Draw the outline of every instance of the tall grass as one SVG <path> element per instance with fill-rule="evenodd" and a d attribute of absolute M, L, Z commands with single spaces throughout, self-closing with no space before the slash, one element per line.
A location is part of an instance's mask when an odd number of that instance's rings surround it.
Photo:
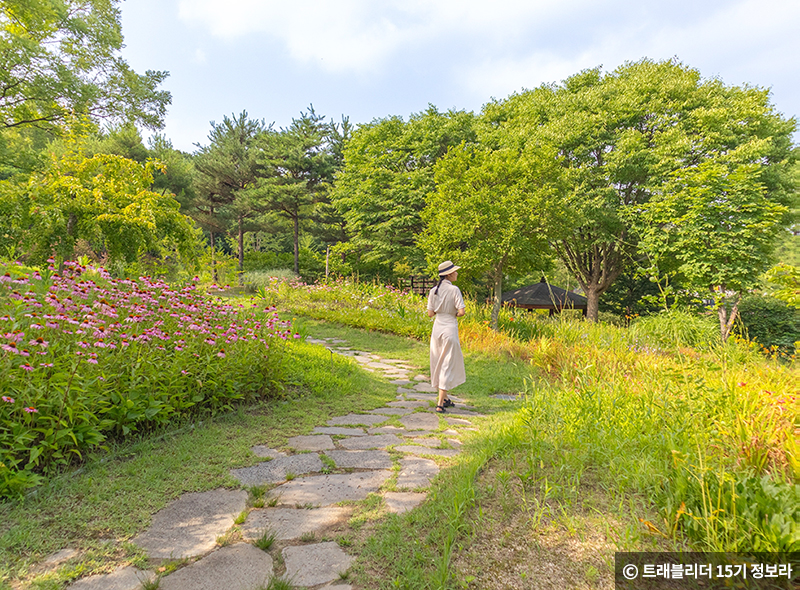
<path fill-rule="evenodd" d="M 800 493 L 796 433 L 798 418 L 796 392 L 797 372 L 793 364 L 767 360 L 745 342 L 719 343 L 713 320 L 675 311 L 637 320 L 628 328 L 561 317 L 546 318 L 516 310 L 502 310 L 499 333 L 488 328 L 489 309 L 473 301 L 467 303 L 467 316 L 459 323 L 463 348 L 530 364 L 528 400 L 517 416 L 527 432 L 519 444 L 530 454 L 531 465 L 545 458 L 549 463 L 576 473 L 594 470 L 609 489 L 643 493 L 660 513 L 661 522 L 647 522 L 648 529 L 667 536 L 683 536 L 703 550 L 794 551 L 800 549 Z M 275 282 L 270 294 L 296 313 L 373 330 L 387 331 L 426 340 L 431 329 L 423 298 L 380 285 L 343 281 L 313 286 Z"/>

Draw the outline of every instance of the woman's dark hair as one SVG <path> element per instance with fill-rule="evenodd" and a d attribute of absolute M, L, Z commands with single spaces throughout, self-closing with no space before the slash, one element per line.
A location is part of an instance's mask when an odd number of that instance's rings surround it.
<path fill-rule="evenodd" d="M 434 294 L 438 294 L 438 291 L 441 284 L 445 277 L 440 277 L 439 281 L 434 292 Z"/>

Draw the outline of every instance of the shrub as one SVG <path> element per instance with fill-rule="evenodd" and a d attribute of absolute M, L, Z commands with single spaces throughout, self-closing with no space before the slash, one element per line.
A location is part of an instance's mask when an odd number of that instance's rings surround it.
<path fill-rule="evenodd" d="M 744 298 L 740 304 L 739 312 L 741 321 L 738 330 L 741 335 L 758 343 L 767 350 L 774 351 L 781 355 L 790 356 L 795 353 L 795 343 L 800 340 L 800 310 L 790 307 L 785 303 L 769 296 L 752 295 Z"/>
<path fill-rule="evenodd" d="M 707 317 L 701 317 L 679 309 L 670 309 L 654 315 L 638 318 L 631 324 L 631 334 L 635 337 L 650 345 L 671 349 L 675 347 L 689 347 L 703 349 L 707 349 L 719 343 L 719 329 L 714 320 Z"/>

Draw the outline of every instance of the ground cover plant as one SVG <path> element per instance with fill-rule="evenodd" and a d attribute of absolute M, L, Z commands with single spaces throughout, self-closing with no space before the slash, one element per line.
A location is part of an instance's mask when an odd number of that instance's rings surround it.
<path fill-rule="evenodd" d="M 39 271 L 12 264 L 0 269 L 0 389 L 3 393 L 0 403 L 0 497 L 16 497 L 44 481 L 43 477 L 70 463 L 109 440 L 169 423 L 187 412 L 230 410 L 234 402 L 262 397 L 278 390 L 283 379 L 281 368 L 285 342 L 294 338 L 288 322 L 279 319 L 274 309 L 226 303 L 201 293 L 194 282 L 176 286 L 145 277 L 117 280 L 101 269 L 68 262 L 60 273 L 52 267 Z"/>

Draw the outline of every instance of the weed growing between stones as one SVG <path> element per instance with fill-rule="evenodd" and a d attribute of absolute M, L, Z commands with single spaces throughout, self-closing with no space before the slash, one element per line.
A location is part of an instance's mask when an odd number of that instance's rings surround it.
<path fill-rule="evenodd" d="M 277 537 L 276 532 L 269 528 L 266 528 L 259 537 L 255 540 L 254 544 L 263 551 L 267 551 L 271 549 L 275 542 Z"/>

